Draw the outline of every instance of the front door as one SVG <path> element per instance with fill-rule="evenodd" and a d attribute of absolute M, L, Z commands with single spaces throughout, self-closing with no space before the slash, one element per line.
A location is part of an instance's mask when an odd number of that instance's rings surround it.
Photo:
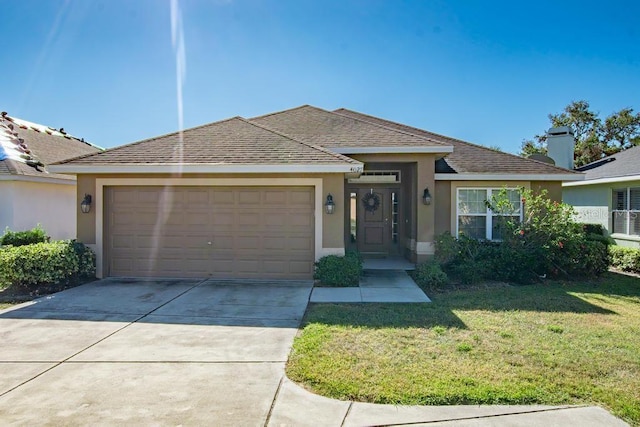
<path fill-rule="evenodd" d="M 398 225 L 398 193 L 397 189 L 381 188 L 374 188 L 364 189 L 360 188 L 350 192 L 356 196 L 351 208 L 355 207 L 356 227 L 355 239 L 358 251 L 367 256 L 387 256 L 396 253 Z"/>

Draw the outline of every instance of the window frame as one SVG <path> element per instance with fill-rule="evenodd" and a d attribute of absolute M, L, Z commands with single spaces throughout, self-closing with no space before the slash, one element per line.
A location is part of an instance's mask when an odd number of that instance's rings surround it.
<path fill-rule="evenodd" d="M 632 209 L 632 190 L 638 193 L 634 196 L 640 201 L 640 187 L 623 187 L 619 188 L 611 188 L 611 220 L 610 229 L 613 234 L 617 234 L 634 237 L 640 237 L 640 228 L 635 234 L 631 234 L 631 221 L 640 215 L 640 209 Z M 619 214 L 623 215 L 624 225 L 624 231 L 622 232 L 615 230 L 615 217 Z M 624 209 L 613 209 L 617 207 L 617 193 L 624 192 Z"/>
<path fill-rule="evenodd" d="M 466 216 L 485 217 L 485 237 L 479 240 L 495 241 L 499 241 L 502 239 L 493 239 L 493 218 L 496 217 L 505 216 L 510 217 L 515 215 L 502 214 L 493 212 L 487 205 L 484 213 L 460 213 L 460 191 L 471 190 L 484 190 L 486 196 L 485 201 L 491 200 L 492 197 L 503 190 L 511 191 L 515 191 L 519 193 L 520 204 L 519 209 L 519 220 L 522 221 L 524 217 L 524 205 L 521 198 L 522 197 L 521 188 L 517 187 L 457 187 L 456 192 L 455 209 L 456 213 L 455 222 L 456 231 L 455 235 L 456 237 L 460 235 L 460 216 Z"/>

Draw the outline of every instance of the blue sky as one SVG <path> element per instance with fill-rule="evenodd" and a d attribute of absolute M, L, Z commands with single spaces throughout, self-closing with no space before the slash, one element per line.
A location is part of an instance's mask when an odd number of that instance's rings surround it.
<path fill-rule="evenodd" d="M 522 140 L 548 128 L 547 114 L 559 111 L 572 100 L 586 99 L 603 117 L 625 106 L 640 110 L 640 2 L 634 1 L 432 1 L 178 0 L 183 32 L 176 33 L 184 44 L 184 72 L 182 88 L 182 117 L 180 121 L 177 82 L 178 44 L 172 42 L 171 0 L 5 0 L 2 5 L 3 22 L 0 33 L 3 43 L 0 109 L 14 116 L 67 131 L 103 147 L 111 147 L 178 130 L 235 116 L 250 117 L 307 104 L 329 109 L 344 107 L 480 144 L 501 147 L 504 151 L 517 152 Z"/>

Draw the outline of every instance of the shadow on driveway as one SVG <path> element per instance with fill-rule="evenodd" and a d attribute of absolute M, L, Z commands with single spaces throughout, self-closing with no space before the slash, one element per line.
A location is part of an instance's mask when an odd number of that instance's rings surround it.
<path fill-rule="evenodd" d="M 29 302 L 0 314 L 0 319 L 43 319 L 159 323 L 241 326 L 297 327 L 304 314 L 312 287 L 312 282 L 267 282 L 200 280 L 194 279 L 144 279 L 108 278 L 70 289 Z"/>

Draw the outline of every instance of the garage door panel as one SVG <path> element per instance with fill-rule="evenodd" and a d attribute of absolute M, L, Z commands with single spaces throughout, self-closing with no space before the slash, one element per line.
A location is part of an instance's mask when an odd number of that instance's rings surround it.
<path fill-rule="evenodd" d="M 309 255 L 314 251 L 313 242 L 306 238 L 302 237 L 297 238 L 293 237 L 288 239 L 288 246 L 291 250 L 298 251 L 306 251 L 305 255 Z"/>
<path fill-rule="evenodd" d="M 290 206 L 295 208 L 298 205 L 304 208 L 308 208 L 309 206 L 313 206 L 314 202 L 313 197 L 313 192 L 306 191 L 302 190 L 293 190 L 289 193 L 290 195 Z"/>
<path fill-rule="evenodd" d="M 276 207 L 285 205 L 287 202 L 287 191 L 285 190 L 276 191 L 270 190 L 272 191 L 264 191 L 264 205 L 269 206 Z"/>
<path fill-rule="evenodd" d="M 232 211 L 225 211 L 221 212 L 215 211 L 211 214 L 210 223 L 215 226 L 224 226 L 231 227 L 234 225 L 235 217 L 235 213 Z"/>
<path fill-rule="evenodd" d="M 239 205 L 261 205 L 261 190 L 257 189 L 247 189 L 243 190 L 237 190 L 237 200 Z"/>
<path fill-rule="evenodd" d="M 217 205 L 226 206 L 235 204 L 235 192 L 230 189 L 225 190 L 219 190 L 211 193 L 211 199 L 214 205 L 219 206 Z"/>
<path fill-rule="evenodd" d="M 289 226 L 294 227 L 300 227 L 305 230 L 309 227 L 313 227 L 313 218 L 309 217 L 303 213 L 289 213 L 287 216 L 287 221 Z"/>
<path fill-rule="evenodd" d="M 309 262 L 303 261 L 291 261 L 289 263 L 290 273 L 297 275 L 313 275 L 313 266 L 308 263 Z"/>
<path fill-rule="evenodd" d="M 205 188 L 201 189 L 190 189 L 186 191 L 186 201 L 190 206 L 202 205 L 206 206 L 209 205 L 210 199 L 210 192 Z"/>
<path fill-rule="evenodd" d="M 257 187 L 253 188 L 219 187 L 109 187 L 105 198 L 108 236 L 109 275 L 241 278 L 267 278 L 310 279 L 313 273 L 314 249 L 314 193 L 312 187 Z"/>
<path fill-rule="evenodd" d="M 263 216 L 263 221 L 265 226 L 270 227 L 282 227 L 288 224 L 286 220 L 287 216 L 282 214 L 283 213 L 275 212 L 273 213 L 265 213 Z"/>
<path fill-rule="evenodd" d="M 237 221 L 240 226 L 261 226 L 261 216 L 259 212 L 254 213 L 242 213 L 238 215 Z"/>

